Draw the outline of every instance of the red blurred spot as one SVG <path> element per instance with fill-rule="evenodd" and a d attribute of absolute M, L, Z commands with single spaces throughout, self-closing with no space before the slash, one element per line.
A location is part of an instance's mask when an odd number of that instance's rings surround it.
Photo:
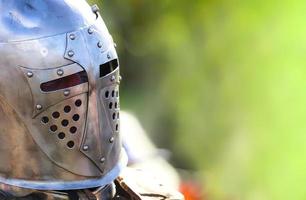
<path fill-rule="evenodd" d="M 202 188 L 199 183 L 192 181 L 185 181 L 180 184 L 180 192 L 184 195 L 185 199 L 186 200 L 203 200 L 207 198 L 204 198 Z"/>

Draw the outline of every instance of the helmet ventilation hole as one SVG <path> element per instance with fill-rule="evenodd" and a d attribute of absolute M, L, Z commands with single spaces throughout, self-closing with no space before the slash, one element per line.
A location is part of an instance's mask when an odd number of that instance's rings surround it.
<path fill-rule="evenodd" d="M 67 141 L 67 147 L 69 148 L 73 148 L 74 146 L 74 142 L 73 141 L 69 141 L 68 143 Z"/>
<path fill-rule="evenodd" d="M 57 127 L 56 125 L 52 125 L 50 128 L 50 129 L 52 132 L 56 132 L 58 128 Z"/>
<path fill-rule="evenodd" d="M 65 113 L 69 113 L 71 111 L 71 107 L 68 105 L 64 107 L 64 111 Z"/>
<path fill-rule="evenodd" d="M 41 122 L 45 124 L 49 122 L 49 118 L 45 116 L 43 117 L 42 117 L 41 121 L 43 121 Z"/>
<path fill-rule="evenodd" d="M 109 109 L 112 109 L 113 105 L 113 103 L 111 101 L 109 104 Z"/>
<path fill-rule="evenodd" d="M 60 113 L 56 111 L 57 112 L 53 112 L 52 115 L 52 117 L 56 119 L 60 117 Z"/>
<path fill-rule="evenodd" d="M 70 133 L 74 134 L 75 132 L 76 134 L 77 128 L 74 126 L 70 128 Z"/>
<path fill-rule="evenodd" d="M 105 93 L 105 97 L 108 98 L 109 96 L 109 91 L 106 91 Z"/>
<path fill-rule="evenodd" d="M 78 114 L 74 114 L 72 118 L 74 121 L 78 121 L 80 117 Z"/>
<path fill-rule="evenodd" d="M 115 91 L 113 90 L 111 94 L 112 97 L 115 97 Z"/>
<path fill-rule="evenodd" d="M 62 120 L 61 124 L 63 124 L 61 125 L 65 127 L 68 126 L 69 122 L 67 119 L 63 119 L 65 120 Z"/>
<path fill-rule="evenodd" d="M 79 99 L 75 101 L 75 105 L 78 107 L 80 107 L 82 105 L 82 101 Z"/>
<path fill-rule="evenodd" d="M 61 132 L 58 134 L 58 138 L 60 139 L 64 139 L 65 137 L 65 133 Z"/>

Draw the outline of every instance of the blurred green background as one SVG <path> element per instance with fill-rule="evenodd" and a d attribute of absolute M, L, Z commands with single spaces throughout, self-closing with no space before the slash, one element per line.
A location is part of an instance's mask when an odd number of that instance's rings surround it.
<path fill-rule="evenodd" d="M 306 200 L 306 41 L 306 1 L 289 1 L 259 0 L 227 1 L 197 0 L 188 1 L 178 0 L 110 0 L 98 1 L 90 0 L 98 3 L 105 21 L 118 46 L 123 80 L 121 87 L 121 107 L 136 114 L 159 147 L 169 149 L 173 154 L 170 161 L 177 167 L 197 172 L 197 176 L 209 199 L 220 199 L 262 200 L 283 199 Z"/>

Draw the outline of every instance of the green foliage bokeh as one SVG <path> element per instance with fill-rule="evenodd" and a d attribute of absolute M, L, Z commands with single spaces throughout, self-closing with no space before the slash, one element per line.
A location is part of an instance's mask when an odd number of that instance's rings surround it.
<path fill-rule="evenodd" d="M 98 3 L 103 17 L 118 47 L 123 78 L 121 93 L 122 108 L 135 112 L 158 146 L 170 149 L 173 153 L 172 161 L 176 167 L 199 171 L 199 176 L 210 199 L 242 199 L 255 200 L 290 199 L 301 200 L 306 199 L 306 132 L 306 50 L 306 3 L 302 1 L 260 1 L 227 1 L 195 0 L 191 1 L 175 0 L 158 0 L 154 1 L 144 0 L 105 0 Z"/>

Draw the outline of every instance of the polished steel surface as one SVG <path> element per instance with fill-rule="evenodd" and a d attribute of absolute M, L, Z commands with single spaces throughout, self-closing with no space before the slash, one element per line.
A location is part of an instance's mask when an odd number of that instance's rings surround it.
<path fill-rule="evenodd" d="M 113 40 L 96 8 L 91 9 L 84 0 L 0 0 L 0 147 L 0 182 L 29 189 L 60 190 L 102 186 L 111 182 L 117 177 L 126 160 L 122 159 L 119 116 L 119 85 L 120 81 L 118 57 L 114 47 Z M 75 75 L 83 72 L 83 81 L 78 82 Z M 59 87 L 66 80 L 68 86 Z M 44 91 L 44 85 L 52 88 Z"/>

